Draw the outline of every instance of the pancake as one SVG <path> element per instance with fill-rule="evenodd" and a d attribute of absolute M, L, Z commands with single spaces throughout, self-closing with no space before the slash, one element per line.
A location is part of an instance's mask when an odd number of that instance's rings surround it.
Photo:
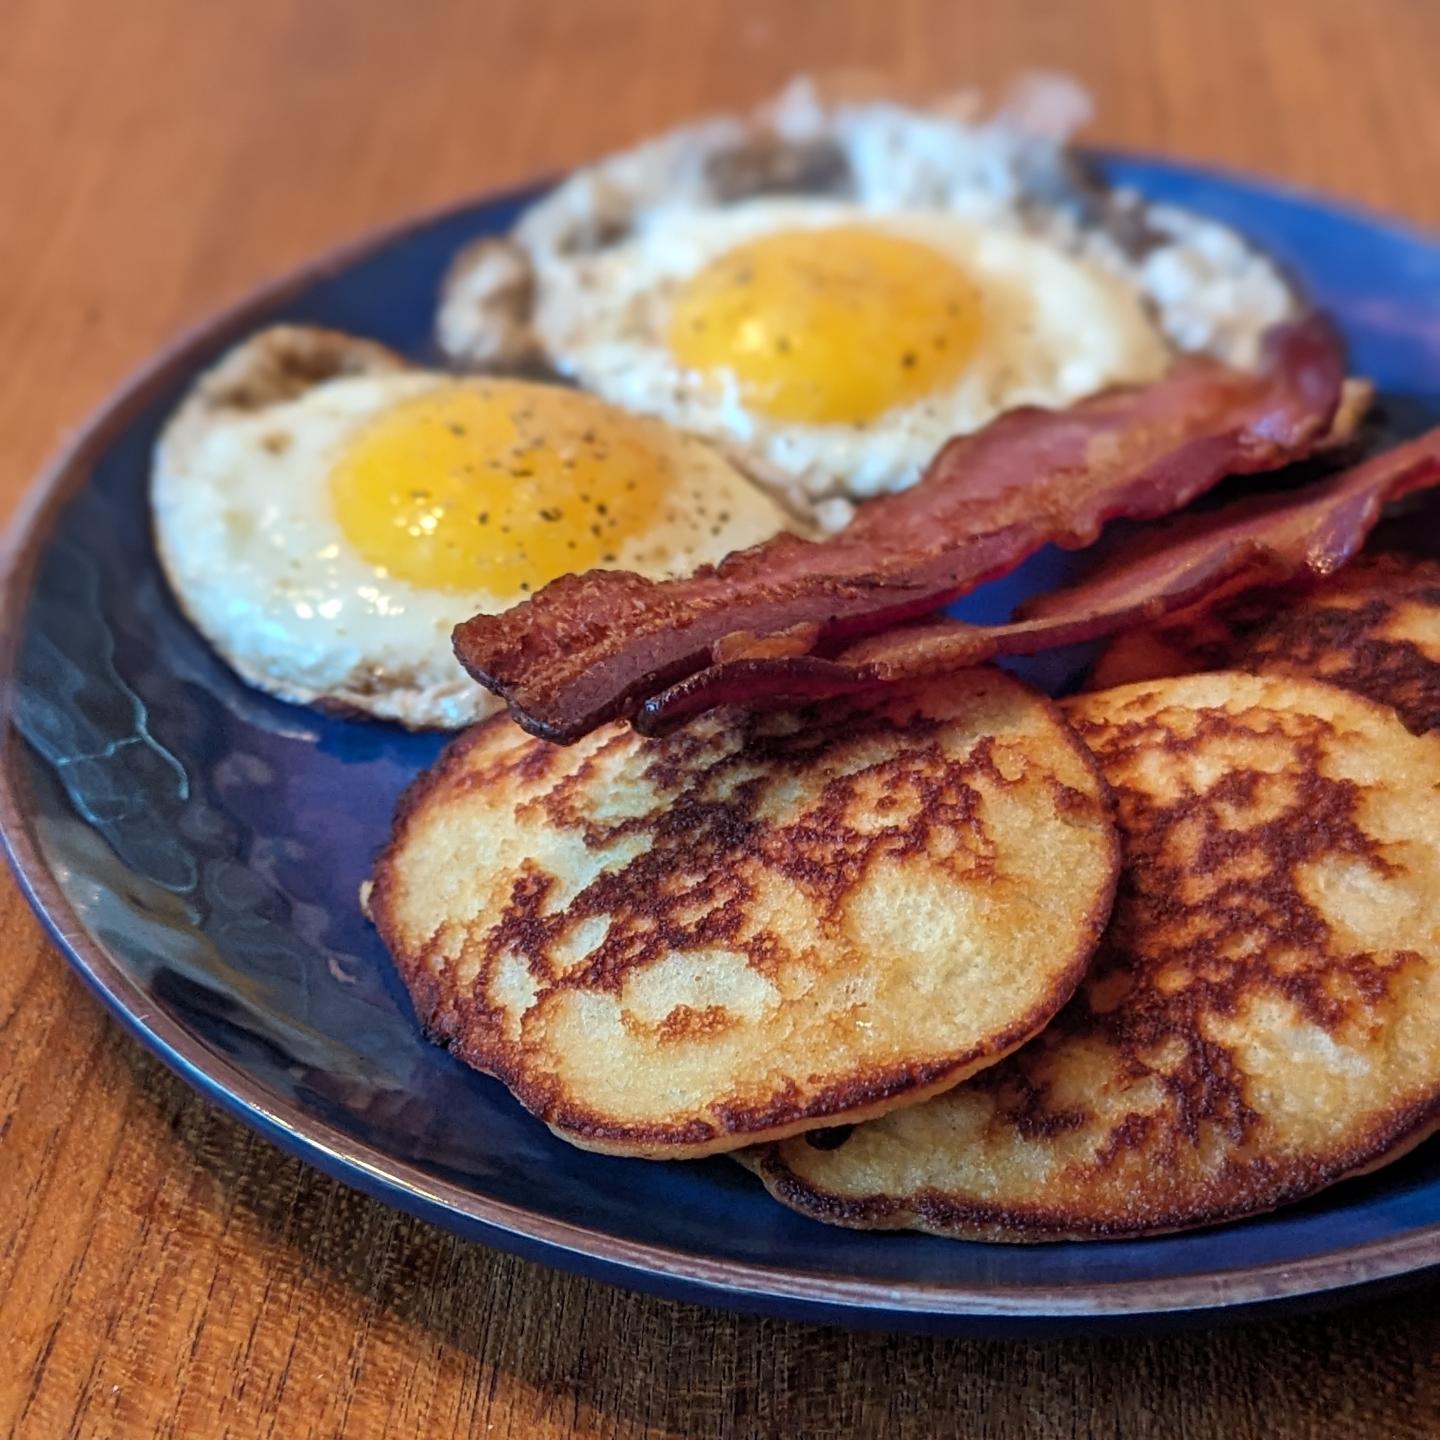
<path fill-rule="evenodd" d="M 489 721 L 461 738 L 404 799 L 366 902 L 430 1035 L 471 1065 L 495 1075 L 561 1136 L 589 1149 L 666 1158 L 700 1155 L 918 1101 L 994 1062 L 1046 1024 L 1078 984 L 1110 910 L 1119 852 L 1106 790 L 1092 759 L 1051 702 L 998 671 L 973 671 L 917 689 L 784 713 L 719 712 L 660 742 L 612 725 L 565 749 L 534 740 L 506 720 Z"/>
<path fill-rule="evenodd" d="M 1250 593 L 1216 607 L 1185 612 L 1161 626 L 1119 637 L 1097 663 L 1088 688 L 1099 690 L 1158 676 L 1222 669 L 1318 678 L 1395 708 L 1409 729 L 1420 735 L 1440 727 L 1440 562 L 1399 554 L 1366 555 L 1319 588 L 1300 594 Z"/>
<path fill-rule="evenodd" d="M 1067 714 L 1095 753 L 1114 791 L 1124 859 L 1114 918 L 1084 984 L 1048 1029 L 1003 1063 L 932 1101 L 853 1129 L 789 1140 L 744 1156 L 780 1200 L 820 1219 L 856 1227 L 910 1227 L 980 1240 L 1027 1241 L 1131 1236 L 1188 1228 L 1262 1212 L 1374 1167 L 1418 1144 L 1440 1120 L 1440 740 L 1408 734 L 1392 711 L 1317 682 L 1222 673 L 1149 682 L 1066 701 Z"/>

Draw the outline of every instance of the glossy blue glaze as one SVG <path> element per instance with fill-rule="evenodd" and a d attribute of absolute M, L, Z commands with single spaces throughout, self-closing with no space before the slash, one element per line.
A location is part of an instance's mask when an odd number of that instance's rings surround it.
<path fill-rule="evenodd" d="M 1138 1242 L 1015 1248 L 830 1230 L 785 1211 L 728 1161 L 659 1165 L 581 1154 L 555 1139 L 489 1081 L 428 1044 L 355 897 L 402 787 L 438 753 L 439 739 L 330 718 L 263 697 L 233 677 L 180 616 L 152 556 L 145 499 L 147 460 L 156 431 L 198 362 L 232 336 L 215 332 L 174 375 L 143 387 L 140 408 L 114 424 L 40 551 L 27 608 L 14 614 L 16 674 L 7 691 L 13 797 L 7 836 L 27 887 L 73 960 L 134 1030 L 200 1087 L 278 1141 L 347 1181 L 479 1238 L 615 1280 L 715 1303 L 853 1323 L 997 1333 L 1134 1324 L 1211 1305 L 1294 1303 L 1350 1285 L 1382 1283 L 1440 1257 L 1440 1146 L 1279 1215 L 1197 1234 Z M 1440 247 L 1377 220 L 1239 180 L 1129 158 L 1108 162 L 1118 179 L 1233 222 L 1283 259 L 1343 324 L 1359 368 L 1379 381 L 1396 435 L 1440 421 Z M 437 282 L 454 249 L 475 234 L 508 226 L 517 201 L 477 205 L 423 225 L 242 318 L 307 320 L 361 333 L 424 357 Z M 1002 618 L 1021 596 L 1067 575 L 1071 558 L 1050 550 L 960 607 L 969 618 Z M 1077 660 L 1072 654 L 1029 667 L 1050 685 L 1065 684 Z"/>

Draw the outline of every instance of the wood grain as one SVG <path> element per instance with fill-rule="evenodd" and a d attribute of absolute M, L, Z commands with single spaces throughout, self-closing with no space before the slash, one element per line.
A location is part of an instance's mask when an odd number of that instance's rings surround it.
<path fill-rule="evenodd" d="M 76 0 L 5 0 L 0 15 L 0 498 L 7 510 L 67 428 L 164 338 L 252 284 L 373 223 L 562 166 L 692 112 L 755 100 L 798 68 L 865 68 L 886 74 L 902 92 L 1006 76 L 1024 65 L 1070 69 L 1100 97 L 1096 139 L 1260 171 L 1440 225 L 1440 7 L 1427 0 L 1008 1 L 1006 5 L 917 0 L 487 0 L 253 0 L 236 7 L 171 0 L 99 7 Z M 737 1318 L 638 1298 L 493 1254 L 401 1217 L 302 1168 L 197 1100 L 110 1024 L 61 964 L 7 882 L 0 897 L 6 943 L 0 970 L 0 1432 L 24 1437 L 683 1436 L 1391 1437 L 1440 1434 L 1440 1320 L 1433 1291 L 1340 1314 L 1179 1338 L 1021 1345 L 886 1338 Z"/>

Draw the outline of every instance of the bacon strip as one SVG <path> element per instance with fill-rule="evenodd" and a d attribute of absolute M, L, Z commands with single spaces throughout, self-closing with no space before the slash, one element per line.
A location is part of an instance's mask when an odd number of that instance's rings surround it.
<path fill-rule="evenodd" d="M 1239 373 L 1207 359 L 1187 358 L 1154 384 L 1116 389 L 1059 412 L 1028 408 L 1007 413 L 975 435 L 949 441 L 916 487 L 866 504 L 844 532 L 821 542 L 784 534 L 681 579 L 656 583 L 626 572 L 596 571 L 561 578 L 500 616 L 475 616 L 454 631 L 455 654 L 474 678 L 506 700 L 516 721 L 541 738 L 568 743 L 616 716 L 632 716 L 644 699 L 715 663 L 760 649 L 754 665 L 788 666 L 795 657 L 932 612 L 988 579 L 1007 572 L 1046 543 L 1083 548 L 1112 517 L 1155 518 L 1181 508 L 1227 475 L 1273 469 L 1307 455 L 1327 435 L 1345 377 L 1340 345 L 1326 321 L 1313 316 L 1270 332 L 1261 369 Z"/>
<path fill-rule="evenodd" d="M 643 733 L 662 733 L 720 704 L 800 702 L 854 692 L 976 665 L 999 656 L 1028 654 L 1094 639 L 1150 622 L 1200 600 L 1254 587 L 1325 578 L 1346 565 L 1360 549 L 1388 501 L 1440 483 L 1440 431 L 1439 427 L 1366 462 L 1302 490 L 1247 498 L 1204 514 L 1185 516 L 1120 547 L 1087 579 L 1021 606 L 1023 617 L 1004 625 L 977 627 L 958 621 L 940 621 L 908 627 L 866 639 L 827 659 L 806 655 L 778 662 L 740 660 L 710 667 L 647 701 L 634 722 Z"/>

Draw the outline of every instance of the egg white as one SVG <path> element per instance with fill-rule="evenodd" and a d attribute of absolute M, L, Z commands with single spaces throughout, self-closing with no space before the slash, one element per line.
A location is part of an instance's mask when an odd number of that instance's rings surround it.
<path fill-rule="evenodd" d="M 456 624 L 478 613 L 498 613 L 526 596 L 477 587 L 468 594 L 424 589 L 369 563 L 348 543 L 330 502 L 331 467 L 358 430 L 388 408 L 448 384 L 455 378 L 433 372 L 409 371 L 328 379 L 294 397 L 248 409 L 207 404 L 204 380 L 161 437 L 150 487 L 155 538 L 171 587 L 195 626 L 246 681 L 286 699 L 360 711 L 420 728 L 458 728 L 500 708 L 500 702 L 465 674 L 452 654 L 451 633 Z M 616 565 L 654 578 L 683 573 L 787 527 L 787 514 L 704 443 L 656 424 L 651 441 L 668 454 L 680 479 L 675 496 L 647 530 L 617 545 Z"/>
<path fill-rule="evenodd" d="M 588 389 L 619 405 L 649 414 L 726 443 L 761 469 L 789 476 L 812 501 L 828 496 L 866 497 L 909 485 L 949 437 L 978 429 L 1004 411 L 1022 405 L 1062 407 L 1115 383 L 1151 380 L 1165 368 L 1171 354 L 1134 286 L 1050 242 L 999 223 L 980 223 L 932 212 L 869 214 L 846 203 L 799 200 L 751 200 L 727 210 L 654 214 L 627 240 L 600 252 L 572 258 L 551 255 L 541 262 L 536 328 L 556 365 Z M 983 312 L 981 337 L 973 360 L 955 383 L 861 423 L 809 424 L 776 419 L 746 405 L 732 375 L 686 370 L 671 353 L 664 337 L 676 293 L 690 277 L 731 248 L 771 232 L 862 223 L 924 243 L 955 263 L 980 288 Z"/>

